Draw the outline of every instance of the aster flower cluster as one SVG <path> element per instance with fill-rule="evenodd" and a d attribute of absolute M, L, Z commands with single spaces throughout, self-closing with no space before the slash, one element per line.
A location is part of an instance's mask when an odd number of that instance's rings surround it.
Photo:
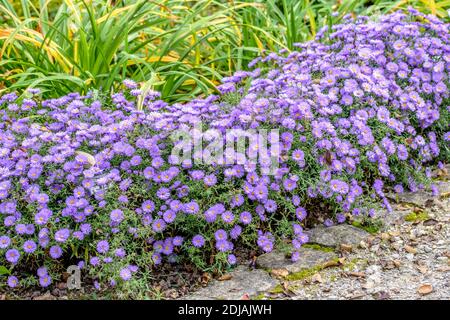
<path fill-rule="evenodd" d="M 293 260 L 299 259 L 298 249 L 309 240 L 303 230 L 309 211 L 330 209 L 325 224 L 343 223 L 350 215 L 374 215 L 373 204 L 379 202 L 387 211 L 391 210 L 384 188 L 392 185 L 395 192 L 425 188 L 433 166 L 449 160 L 449 94 L 450 48 L 449 25 L 411 10 L 408 14 L 398 12 L 373 22 L 364 17 L 322 30 L 314 41 L 298 45 L 298 51 L 268 55 L 251 63 L 252 71 L 242 71 L 224 80 L 219 89 L 222 93 L 186 103 L 170 105 L 160 100 L 157 92 L 142 91 L 131 79 L 124 82 L 125 91 L 112 94 L 109 101 L 98 100 L 92 92 L 84 96 L 74 93 L 59 98 L 41 101 L 38 90 L 29 91 L 29 97 L 21 100 L 14 92 L 0 96 L 0 265 L 6 265 L 14 274 L 16 267 L 33 261 L 41 287 L 51 285 L 57 265 L 74 257 L 79 260 L 79 266 L 108 285 L 129 281 L 164 262 L 174 263 L 185 257 L 203 267 L 212 255 L 218 263 L 236 264 L 235 248 L 238 242 L 258 246 L 262 252 L 271 252 L 280 237 L 291 239 Z M 197 165 L 190 159 L 178 164 L 170 153 L 174 143 L 167 137 L 175 130 L 192 128 L 200 122 L 216 130 L 274 128 L 280 130 L 281 152 L 275 174 L 267 176 L 262 169 L 267 163 L 224 164 L 220 161 L 207 165 Z M 20 285 L 19 273 L 6 279 L 11 288 Z M 330 40 L 321 41 L 327 32 Z"/>

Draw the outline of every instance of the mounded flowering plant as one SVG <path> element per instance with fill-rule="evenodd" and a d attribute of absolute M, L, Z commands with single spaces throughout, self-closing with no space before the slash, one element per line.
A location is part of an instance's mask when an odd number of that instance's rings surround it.
<path fill-rule="evenodd" d="M 205 270 L 236 264 L 236 246 L 258 247 L 261 252 L 269 252 L 277 246 L 289 246 L 293 261 L 299 259 L 298 249 L 309 240 L 303 229 L 310 219 L 320 220 L 326 224 L 343 223 L 351 216 L 373 216 L 378 205 L 391 211 L 385 188 L 392 188 L 396 193 L 423 188 L 437 189 L 431 183 L 431 168 L 449 161 L 449 88 L 450 52 L 449 25 L 411 10 L 380 17 L 376 22 L 363 17 L 320 31 L 316 40 L 298 45 L 298 52 L 270 54 L 253 62 L 253 71 L 239 72 L 224 80 L 219 89 L 222 94 L 181 104 L 170 105 L 158 99 L 159 93 L 141 89 L 131 80 L 124 81 L 124 91 L 105 96 L 93 93 L 83 96 L 75 93 L 56 99 L 41 101 L 38 89 L 31 89 L 25 99 L 11 93 L 1 96 L 0 151 L 0 265 L 4 266 L 2 285 L 13 287 L 38 284 L 44 288 L 59 280 L 68 264 L 77 264 L 96 281 L 95 287 L 135 286 L 152 278 L 152 271 L 162 264 L 188 261 Z M 182 129 L 187 131 L 201 123 L 206 128 L 225 132 L 229 129 L 279 129 L 280 151 L 277 170 L 272 174 L 264 174 L 268 162 L 261 158 L 257 163 L 231 164 L 220 160 L 206 165 L 187 158 L 180 163 L 171 152 L 175 143 L 170 138 L 171 132 Z M 238 158 L 244 155 L 226 153 L 225 157 Z M 248 144 L 246 152 L 254 151 L 256 145 Z"/>

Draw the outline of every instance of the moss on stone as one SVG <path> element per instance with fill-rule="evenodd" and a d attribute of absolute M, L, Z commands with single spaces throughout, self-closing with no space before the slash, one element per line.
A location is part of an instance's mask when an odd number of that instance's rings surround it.
<path fill-rule="evenodd" d="M 366 264 L 369 262 L 365 259 L 359 258 L 355 258 L 347 262 L 343 265 L 343 269 L 348 271 L 352 271 L 355 270 L 357 265 L 360 264 Z"/>
<path fill-rule="evenodd" d="M 362 221 L 353 221 L 352 224 L 355 227 L 362 229 L 371 234 L 375 234 L 379 232 L 381 229 L 383 223 L 381 222 L 383 221 L 374 221 L 364 220 Z"/>
<path fill-rule="evenodd" d="M 302 280 L 306 278 L 310 277 L 319 271 L 323 269 L 323 267 L 321 266 L 317 266 L 312 268 L 306 269 L 304 269 L 298 272 L 289 274 L 286 278 L 286 280 L 291 281 L 295 281 Z"/>
<path fill-rule="evenodd" d="M 283 293 L 284 291 L 284 290 L 281 284 L 278 284 L 278 285 L 274 287 L 274 288 L 269 291 L 270 293 L 274 294 Z"/>
<path fill-rule="evenodd" d="M 351 261 L 347 263 L 346 262 L 344 266 L 343 265 L 343 269 L 349 271 L 353 271 L 356 267 L 357 261 Z"/>
<path fill-rule="evenodd" d="M 303 246 L 304 248 L 308 248 L 325 252 L 334 252 L 334 249 L 331 247 L 324 246 L 317 244 L 304 244 Z"/>
<path fill-rule="evenodd" d="M 412 212 L 404 217 L 404 220 L 410 222 L 414 222 L 427 220 L 429 217 L 427 212 L 425 211 L 421 211 L 417 213 L 416 212 Z"/>
<path fill-rule="evenodd" d="M 284 278 L 285 280 L 290 281 L 296 281 L 304 279 L 309 277 L 322 270 L 328 266 L 330 262 L 333 262 L 337 264 L 339 263 L 339 258 L 336 257 L 326 263 L 312 267 L 313 268 L 306 268 L 299 271 L 300 272 L 291 273 L 285 277 Z M 278 285 L 269 292 L 271 293 L 280 293 L 284 292 L 282 285 Z M 329 247 L 323 247 L 319 245 L 317 246 L 322 248 L 317 250 L 326 249 L 327 253 L 330 249 Z M 270 274 L 270 270 L 266 270 L 269 272 Z M 333 251 L 333 249 L 330 250 Z"/>

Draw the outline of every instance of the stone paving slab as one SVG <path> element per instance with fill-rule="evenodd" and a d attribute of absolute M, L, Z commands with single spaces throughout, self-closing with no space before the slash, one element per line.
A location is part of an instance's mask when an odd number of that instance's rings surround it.
<path fill-rule="evenodd" d="M 433 202 L 437 200 L 438 197 L 433 197 L 430 191 L 421 191 L 417 192 L 405 192 L 401 194 L 388 193 L 388 197 L 398 203 L 405 203 L 410 204 L 421 207 L 427 207 L 431 206 Z M 438 188 L 440 198 L 441 197 L 450 194 L 450 183 L 443 181 L 437 181 L 434 183 Z"/>
<path fill-rule="evenodd" d="M 329 247 L 333 247 L 338 248 L 341 244 L 356 245 L 360 243 L 360 242 L 370 236 L 369 233 L 359 228 L 346 224 L 342 224 L 329 227 L 320 226 L 304 232 L 309 236 L 309 243 L 313 243 Z"/>
<path fill-rule="evenodd" d="M 256 262 L 258 267 L 268 270 L 277 269 L 286 269 L 290 273 L 296 273 L 301 271 L 301 270 L 314 268 L 322 265 L 337 258 L 337 253 L 318 250 L 302 247 L 299 251 L 300 256 L 298 261 L 294 262 L 284 255 L 285 254 L 277 250 L 262 255 L 258 257 Z"/>
<path fill-rule="evenodd" d="M 261 292 L 270 290 L 278 284 L 278 280 L 273 279 L 266 271 L 259 269 L 250 270 L 247 266 L 239 266 L 230 274 L 232 279 L 223 281 L 213 280 L 208 286 L 182 298 L 184 300 L 213 300 L 217 299 L 224 300 L 239 300 L 245 295 L 254 296 Z"/>

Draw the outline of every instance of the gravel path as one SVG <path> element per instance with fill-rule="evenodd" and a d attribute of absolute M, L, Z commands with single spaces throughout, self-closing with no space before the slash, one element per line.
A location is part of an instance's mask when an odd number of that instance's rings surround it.
<path fill-rule="evenodd" d="M 450 199 L 447 194 L 441 194 L 441 198 L 427 202 L 425 210 L 427 217 L 423 221 L 405 221 L 405 216 L 411 220 L 411 213 L 415 210 L 420 214 L 416 207 L 403 204 L 396 205 L 396 210 L 391 217 L 392 222 L 383 233 L 372 236 L 358 245 L 350 247 L 343 246 L 339 252 L 341 267 L 327 268 L 303 280 L 283 282 L 284 297 L 277 297 L 284 299 L 421 299 L 450 299 Z"/>
<path fill-rule="evenodd" d="M 275 250 L 256 258 L 256 269 L 241 266 L 221 280 L 214 280 L 205 287 L 186 296 L 181 299 L 278 299 L 289 300 L 322 299 L 431 299 L 448 300 L 450 296 L 450 167 L 438 174 L 439 196 L 434 196 L 424 191 L 399 195 L 391 195 L 394 211 L 390 213 L 382 212 L 377 213 L 383 225 L 374 235 L 348 224 L 343 224 L 327 228 L 319 226 L 308 231 L 310 243 L 299 251 L 300 259 L 293 263 L 283 252 Z"/>

